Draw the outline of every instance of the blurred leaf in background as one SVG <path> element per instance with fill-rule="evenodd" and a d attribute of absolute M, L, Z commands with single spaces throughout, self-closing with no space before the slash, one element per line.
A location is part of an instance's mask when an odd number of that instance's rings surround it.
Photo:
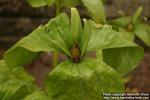
<path fill-rule="evenodd" d="M 143 20 L 141 18 L 143 7 L 139 7 L 132 16 L 126 16 L 112 20 L 111 19 L 110 24 L 112 24 L 113 28 L 114 29 L 122 33 L 123 37 L 125 37 L 127 39 L 134 41 L 135 36 L 136 36 L 140 39 L 148 46 L 150 46 L 150 33 L 149 28 L 150 30 L 150 25 L 143 22 Z"/>
<path fill-rule="evenodd" d="M 81 0 L 27 0 L 28 3 L 33 7 L 37 7 L 46 6 L 46 5 L 50 7 L 50 6 L 58 4 L 56 3 L 59 2 L 59 6 L 64 7 L 70 7 L 68 8 L 73 7 L 79 5 L 81 2 Z"/>

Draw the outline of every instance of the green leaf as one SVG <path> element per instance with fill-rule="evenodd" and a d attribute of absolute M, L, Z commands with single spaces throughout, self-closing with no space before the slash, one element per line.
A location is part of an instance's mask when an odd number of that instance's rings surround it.
<path fill-rule="evenodd" d="M 55 68 L 49 75 L 45 83 L 46 83 L 46 88 L 47 92 L 50 97 L 55 100 L 59 99 L 64 100 L 102 100 L 102 93 L 107 92 L 123 92 L 124 90 L 124 86 L 123 81 L 118 73 L 117 73 L 112 69 L 108 66 L 102 62 L 98 62 L 97 60 L 93 59 L 84 59 L 82 62 L 78 63 L 74 63 L 70 61 L 66 61 L 62 63 L 55 67 Z"/>
<path fill-rule="evenodd" d="M 42 92 L 41 91 L 37 91 L 35 92 L 34 92 L 26 97 L 24 100 L 53 100 L 51 99 Z"/>
<path fill-rule="evenodd" d="M 135 26 L 134 33 L 135 35 L 143 41 L 146 45 L 150 46 L 150 26 L 145 24 L 138 24 Z"/>
<path fill-rule="evenodd" d="M 122 18 L 113 19 L 115 20 L 111 20 L 108 22 L 112 25 L 113 29 L 118 29 L 116 30 L 120 29 L 117 27 L 125 27 L 129 25 L 130 23 L 131 25 L 131 17 L 120 17 Z"/>
<path fill-rule="evenodd" d="M 2 84 L 8 80 L 10 76 L 11 72 L 10 69 L 6 66 L 3 60 L 0 60 L 0 84 Z"/>
<path fill-rule="evenodd" d="M 95 50 L 100 49 L 113 48 L 118 47 L 133 46 L 137 46 L 132 42 L 127 40 L 122 37 L 121 33 L 117 32 L 113 30 L 107 25 L 105 27 L 105 25 L 101 27 L 95 26 L 95 24 L 92 25 L 94 25 L 92 29 L 91 34 L 90 40 L 88 44 L 88 47 L 87 52 L 95 51 Z"/>
<path fill-rule="evenodd" d="M 52 6 L 55 2 L 55 0 L 27 0 L 28 3 L 33 7 L 39 7 L 49 5 L 47 6 Z"/>
<path fill-rule="evenodd" d="M 104 62 L 105 62 L 110 66 L 116 70 L 122 75 L 123 75 L 135 67 L 143 57 L 143 49 L 141 48 L 137 45 L 131 41 L 125 39 L 121 34 L 121 33 L 115 31 L 107 27 L 99 28 L 95 27 L 92 29 L 91 36 L 88 46 L 87 52 L 96 51 L 99 49 L 103 49 L 103 58 Z M 115 60 L 114 58 L 115 56 Z"/>
<path fill-rule="evenodd" d="M 67 39 L 70 39 L 69 35 L 68 35 L 70 31 L 70 22 L 68 16 L 64 13 L 55 18 L 51 19 L 47 25 L 46 26 L 48 33 L 49 37 L 50 35 L 49 41 L 50 39 L 49 45 L 51 42 L 53 49 L 54 47 L 55 51 L 61 52 L 68 56 L 70 56 L 71 55 L 68 48 L 69 48 L 69 40 Z"/>
<path fill-rule="evenodd" d="M 48 6 L 52 6 L 56 1 L 57 0 L 46 0 L 46 2 Z"/>
<path fill-rule="evenodd" d="M 61 14 L 61 15 L 49 21 L 45 26 L 41 26 L 39 27 L 35 30 L 29 35 L 25 37 L 18 42 L 4 54 L 4 59 L 7 65 L 11 66 L 13 68 L 17 66 L 23 65 L 27 63 L 28 63 L 34 59 L 43 51 L 52 51 L 56 50 L 64 53 L 68 55 L 69 55 L 69 53 L 67 45 L 68 41 L 67 42 L 66 34 L 68 34 L 69 28 L 68 30 L 69 26 L 68 16 L 65 14 Z"/>
<path fill-rule="evenodd" d="M 11 50 L 8 51 L 4 54 L 4 58 L 5 62 L 6 63 L 10 66 L 14 68 L 14 67 L 18 66 L 17 67 L 24 64 L 28 63 L 34 59 L 40 54 L 38 53 L 36 53 L 29 51 L 28 50 L 21 47 L 19 47 L 15 46 L 17 47 L 12 47 Z"/>
<path fill-rule="evenodd" d="M 22 80 L 27 82 L 34 83 L 34 79 L 23 67 L 19 67 L 12 70 L 12 72 L 13 75 L 11 75 L 11 78 L 14 74 L 14 78 L 19 79 L 17 80 Z"/>
<path fill-rule="evenodd" d="M 57 3 L 55 2 L 58 1 L 60 5 L 60 7 L 65 7 L 69 8 L 74 7 L 80 4 L 81 2 L 81 0 L 27 0 L 28 3 L 33 7 L 38 7 L 47 6 L 45 5 L 51 6 Z"/>
<path fill-rule="evenodd" d="M 82 37 L 80 35 L 82 32 L 82 26 L 79 14 L 76 8 L 71 8 L 71 32 L 70 32 L 72 39 L 73 44 L 79 44 L 80 40 L 79 42 L 79 38 Z"/>
<path fill-rule="evenodd" d="M 77 6 L 78 5 L 81 3 L 81 0 L 59 0 L 62 6 L 68 7 L 68 8 Z"/>
<path fill-rule="evenodd" d="M 13 97 L 13 100 L 20 100 L 25 97 L 28 93 L 28 89 L 27 88 L 24 84 L 17 83 L 13 84 L 15 83 L 11 84 L 9 84 L 1 86 L 0 87 L 0 100 L 12 100 Z"/>
<path fill-rule="evenodd" d="M 134 39 L 135 37 L 133 32 L 129 32 L 125 30 L 125 29 L 120 27 L 119 30 L 120 34 L 121 32 L 122 37 L 125 37 L 123 38 L 130 41 L 134 41 Z"/>
<path fill-rule="evenodd" d="M 90 15 L 93 19 L 95 22 L 100 23 L 106 23 L 106 17 L 104 8 L 103 4 L 101 0 L 82 0 L 82 1 L 84 5 L 87 9 L 88 10 Z"/>
<path fill-rule="evenodd" d="M 20 80 L 26 82 L 33 83 L 34 82 L 34 78 L 30 75 L 29 76 L 29 72 L 28 74 L 23 67 L 18 67 L 11 70 L 4 62 L 3 60 L 0 60 L 0 83 L 1 85 L 4 84 L 10 80 Z"/>
<path fill-rule="evenodd" d="M 23 38 L 18 42 L 4 54 L 4 59 L 6 63 L 7 64 L 11 66 L 12 67 L 19 66 L 27 63 L 31 61 L 37 57 L 41 51 L 51 51 L 52 49 L 50 38 L 50 37 L 46 31 L 45 31 L 44 27 L 39 27 L 34 31 L 33 31 L 30 35 Z"/>
<path fill-rule="evenodd" d="M 12 70 L 10 70 L 6 64 L 5 64 L 3 60 L 1 60 L 0 63 L 0 100 L 12 100 L 13 97 L 13 100 L 20 100 L 22 99 L 31 92 L 35 90 L 36 90 L 36 88 L 33 84 L 34 79 L 33 78 L 33 77 L 26 72 L 23 68 L 23 67 L 16 68 Z"/>
<path fill-rule="evenodd" d="M 30 82 L 28 85 L 25 81 L 24 79 L 24 81 L 13 79 L 11 80 L 9 80 L 2 85 L 1 83 L 0 86 L 0 100 L 24 100 L 25 97 L 26 99 L 26 95 L 28 98 L 28 94 L 30 98 L 30 95 L 29 94 L 33 93 L 31 92 L 39 91 L 39 89 L 35 88 L 34 87 L 34 91 L 32 86 L 31 88 Z M 40 95 L 39 98 L 38 100 L 40 100 Z M 46 100 L 51 100 L 49 99 L 45 99 Z M 42 100 L 45 98 L 44 97 L 43 95 L 43 99 Z M 32 99 L 35 100 L 37 99 Z M 36 98 L 35 96 L 34 98 Z M 42 96 L 41 97 L 42 99 Z"/>
<path fill-rule="evenodd" d="M 144 53 L 143 49 L 142 47 L 134 46 L 127 46 L 125 47 L 116 48 L 104 49 L 103 52 L 103 58 L 104 62 L 113 68 L 122 75 L 124 75 L 130 71 L 137 66 L 138 63 L 142 60 Z M 115 56 L 115 60 L 114 58 Z"/>
<path fill-rule="evenodd" d="M 136 23 L 141 15 L 143 8 L 144 7 L 139 7 L 135 12 L 133 16 L 132 17 L 132 23 L 135 24 L 136 24 Z"/>
<path fill-rule="evenodd" d="M 33 7 L 38 7 L 47 5 L 46 1 L 44 0 L 37 0 L 39 1 L 35 0 L 27 0 L 28 3 Z"/>

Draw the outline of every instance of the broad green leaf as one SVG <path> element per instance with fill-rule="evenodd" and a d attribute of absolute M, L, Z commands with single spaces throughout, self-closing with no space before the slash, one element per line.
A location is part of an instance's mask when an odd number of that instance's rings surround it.
<path fill-rule="evenodd" d="M 120 17 L 122 18 L 113 19 L 115 20 L 110 20 L 109 22 L 113 27 L 114 29 L 118 29 L 114 27 L 125 27 L 129 25 L 130 23 L 131 25 L 131 17 Z"/>
<path fill-rule="evenodd" d="M 112 69 L 108 66 L 102 62 L 98 62 L 97 60 L 93 59 L 85 59 L 79 63 L 74 63 L 70 61 L 66 61 L 62 63 L 55 67 L 55 68 L 49 75 L 45 83 L 46 83 L 46 89 L 49 96 L 53 98 L 51 99 L 62 100 L 102 100 L 102 93 L 107 92 L 123 92 L 124 90 L 124 85 L 123 81 L 118 73 L 117 73 Z"/>
<path fill-rule="evenodd" d="M 146 45 L 150 46 L 150 33 L 149 29 L 150 31 L 150 26 L 145 24 L 138 24 L 135 26 L 134 33 L 135 35 L 143 41 Z"/>
<path fill-rule="evenodd" d="M 82 37 L 80 35 L 82 32 L 82 26 L 79 14 L 76 8 L 71 8 L 71 32 L 70 32 L 72 39 L 73 44 L 79 44 L 80 40 L 79 42 L 79 38 Z"/>
<path fill-rule="evenodd" d="M 3 60 L 0 60 L 0 83 L 1 85 L 6 83 L 7 81 L 12 80 L 20 80 L 26 82 L 33 83 L 34 82 L 34 78 L 30 75 L 29 76 L 29 72 L 28 74 L 25 69 L 22 67 L 18 67 L 11 70 L 4 62 Z"/>
<path fill-rule="evenodd" d="M 25 81 L 27 80 L 20 80 L 13 78 L 12 79 L 8 79 L 8 81 L 3 83 L 4 84 L 0 84 L 0 100 L 23 100 L 23 98 L 24 98 L 28 95 L 35 91 L 36 91 L 40 90 L 34 85 L 28 82 Z"/>
<path fill-rule="evenodd" d="M 122 75 L 124 75 L 136 67 L 138 63 L 142 60 L 144 53 L 143 48 L 136 46 L 125 46 L 127 47 L 112 48 L 108 49 L 104 49 L 103 52 L 103 61 L 107 64 L 113 68 Z"/>
<path fill-rule="evenodd" d="M 8 80 L 10 76 L 11 72 L 10 69 L 6 66 L 3 60 L 0 60 L 0 84 L 2 84 Z"/>
<path fill-rule="evenodd" d="M 39 7 L 49 5 L 47 6 L 52 6 L 55 2 L 55 0 L 27 0 L 28 3 L 33 7 Z"/>
<path fill-rule="evenodd" d="M 8 50 L 4 55 L 4 56 L 5 64 L 6 62 L 9 66 L 13 67 L 16 67 L 17 65 L 17 67 L 21 65 L 25 64 L 31 61 L 36 58 L 39 54 L 39 52 L 35 52 L 37 53 L 29 51 L 28 50 L 21 47 L 15 47 L 17 48 L 13 47 L 12 48 L 9 52 Z"/>
<path fill-rule="evenodd" d="M 3 60 L 1 60 L 0 63 L 0 100 L 20 100 L 22 99 L 31 92 L 35 90 L 36 90 L 36 88 L 33 84 L 33 77 L 30 76 L 23 68 L 23 67 L 16 68 L 12 70 L 10 70 L 6 64 L 5 64 Z"/>
<path fill-rule="evenodd" d="M 51 51 L 52 49 L 50 38 L 50 37 L 46 31 L 45 31 L 44 27 L 39 27 L 34 31 L 30 34 L 30 35 L 23 38 L 18 42 L 4 54 L 4 59 L 6 63 L 7 64 L 11 66 L 12 67 L 19 66 L 27 63 L 34 59 L 34 58 L 38 56 L 41 51 Z"/>
<path fill-rule="evenodd" d="M 108 27 L 103 26 L 103 27 L 100 28 L 96 26 L 93 26 L 91 33 L 90 41 L 89 42 L 87 51 L 90 52 L 90 51 L 94 51 L 98 49 L 114 48 L 117 47 L 133 46 L 136 46 L 134 43 L 125 39 L 123 38 L 125 37 L 122 37 L 121 33 L 115 31 Z"/>
<path fill-rule="evenodd" d="M 37 91 L 35 92 L 34 92 L 26 97 L 24 100 L 53 100 L 51 99 L 47 96 L 41 91 Z"/>
<path fill-rule="evenodd" d="M 125 30 L 125 29 L 120 27 L 119 30 L 120 34 L 121 32 L 122 37 L 123 37 L 128 40 L 130 41 L 134 41 L 134 39 L 135 37 L 133 32 L 129 32 Z"/>
<path fill-rule="evenodd" d="M 12 67 L 14 67 L 22 65 L 27 63 L 31 61 L 37 57 L 42 51 L 52 51 L 56 50 L 64 53 L 68 55 L 69 55 L 68 46 L 67 48 L 67 43 L 68 43 L 66 38 L 66 34 L 68 34 L 69 26 L 68 18 L 66 14 L 61 14 L 61 15 L 49 21 L 45 26 L 41 26 L 39 27 L 35 30 L 29 35 L 25 37 L 18 42 L 4 54 L 4 59 L 6 63 L 7 64 Z"/>
<path fill-rule="evenodd" d="M 87 52 L 96 51 L 99 49 L 103 49 L 103 58 L 104 62 L 105 62 L 116 70 L 121 74 L 123 75 L 136 66 L 143 57 L 143 49 L 141 48 L 137 45 L 131 41 L 125 39 L 121 34 L 121 33 L 115 31 L 111 29 L 106 27 L 102 28 L 100 28 L 94 27 L 91 33 L 91 37 L 89 42 Z M 114 58 L 115 56 L 115 60 Z M 130 56 L 131 55 L 133 56 Z"/>
<path fill-rule="evenodd" d="M 0 100 L 21 100 L 23 98 L 29 93 L 27 88 L 26 85 L 19 83 L 14 83 L 12 84 L 6 84 L 2 86 L 0 86 Z"/>
<path fill-rule="evenodd" d="M 14 78 L 28 82 L 33 83 L 34 82 L 34 78 L 22 67 L 19 67 L 12 70 L 12 72 L 13 75 L 11 75 L 11 78 L 14 74 Z"/>
<path fill-rule="evenodd" d="M 47 32 L 48 30 L 48 35 L 50 36 L 49 40 L 50 40 L 49 44 L 51 43 L 53 48 L 57 51 L 60 52 L 61 52 L 69 56 L 70 56 L 70 53 L 68 47 L 69 49 L 69 42 L 68 38 L 71 38 L 69 37 L 68 36 L 68 35 L 70 31 L 70 23 L 69 19 L 67 15 L 63 13 L 64 14 L 62 14 L 57 17 L 50 20 L 48 24 L 46 24 Z"/>
<path fill-rule="evenodd" d="M 100 23 L 106 23 L 106 17 L 104 8 L 103 4 L 101 0 L 82 0 L 82 1 L 84 5 L 87 9 L 88 10 L 90 15 L 93 19 L 95 22 Z"/>
<path fill-rule="evenodd" d="M 136 23 L 141 15 L 143 8 L 144 7 L 139 7 L 135 12 L 133 16 L 132 17 L 132 23 L 135 24 L 136 24 Z"/>
<path fill-rule="evenodd" d="M 29 94 L 33 93 L 31 92 L 39 91 L 39 89 L 35 88 L 34 90 L 31 88 L 34 88 L 29 85 L 31 84 L 27 84 L 24 79 L 24 81 L 14 79 L 12 80 L 8 80 L 8 82 L 4 82 L 6 83 L 2 85 L 1 83 L 0 86 L 0 100 L 24 100 L 24 98 L 28 97 L 28 98 L 31 97 Z M 38 100 L 49 100 L 51 99 L 44 99 L 44 94 L 43 96 L 43 99 L 40 99 L 42 98 L 42 94 L 41 96 L 37 96 L 40 98 Z M 35 97 L 32 99 L 30 98 L 30 100 L 36 100 L 38 99 L 33 99 L 35 98 L 37 97 Z M 46 95 L 45 97 L 46 98 Z M 29 97 L 28 96 L 29 95 Z"/>

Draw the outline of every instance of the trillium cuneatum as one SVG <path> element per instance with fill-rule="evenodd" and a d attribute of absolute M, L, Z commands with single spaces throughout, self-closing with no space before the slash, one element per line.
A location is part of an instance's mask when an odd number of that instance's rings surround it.
<path fill-rule="evenodd" d="M 122 33 L 122 34 L 125 38 L 133 41 L 136 35 L 139 39 L 140 39 L 148 46 L 150 46 L 150 25 L 147 24 L 142 22 L 142 19 L 140 18 L 142 11 L 143 8 L 141 7 L 139 7 L 132 16 L 123 16 L 123 17 L 112 20 L 110 22 L 115 30 L 116 30 Z"/>
<path fill-rule="evenodd" d="M 75 8 L 72 8 L 71 11 L 71 22 L 69 18 L 65 13 L 61 14 L 57 17 L 52 19 L 45 25 L 39 27 L 29 35 L 22 39 L 6 52 L 4 56 L 4 60 L 7 65 L 12 68 L 23 65 L 31 61 L 37 57 L 43 51 L 57 51 L 64 54 L 68 57 L 68 60 L 64 61 L 56 66 L 49 74 L 46 79 L 45 84 L 45 88 L 49 98 L 53 100 L 102 100 L 102 92 L 124 92 L 124 81 L 121 76 L 123 75 L 135 67 L 138 62 L 142 59 L 143 53 L 143 49 L 138 46 L 132 42 L 121 37 L 120 33 L 117 32 L 108 27 L 98 27 L 102 25 L 97 24 L 93 21 L 84 19 L 82 25 L 79 14 Z M 86 54 L 90 52 L 98 51 L 99 50 L 103 51 L 101 55 L 103 59 L 91 58 L 86 58 Z M 32 95 L 39 94 L 36 93 Z"/>

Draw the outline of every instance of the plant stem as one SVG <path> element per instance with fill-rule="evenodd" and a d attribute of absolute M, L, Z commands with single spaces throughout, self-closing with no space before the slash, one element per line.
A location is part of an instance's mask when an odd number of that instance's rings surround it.
<path fill-rule="evenodd" d="M 55 67 L 57 65 L 58 61 L 58 53 L 59 52 L 55 51 L 53 53 L 53 67 Z"/>
<path fill-rule="evenodd" d="M 100 60 L 101 61 L 103 61 L 103 55 L 102 50 L 98 50 L 100 51 L 96 51 L 96 58 Z"/>
<path fill-rule="evenodd" d="M 58 52 L 56 51 L 54 52 L 53 53 L 53 67 L 55 67 L 57 65 L 58 61 Z M 56 15 L 57 17 L 60 13 L 60 5 L 59 0 L 57 0 L 56 3 Z"/>

